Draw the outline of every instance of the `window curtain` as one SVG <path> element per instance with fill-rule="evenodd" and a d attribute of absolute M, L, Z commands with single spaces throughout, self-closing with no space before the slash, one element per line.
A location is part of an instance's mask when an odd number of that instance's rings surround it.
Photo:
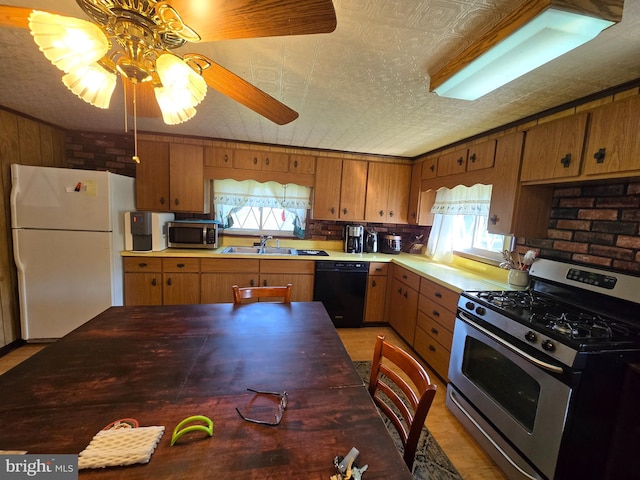
<path fill-rule="evenodd" d="M 434 214 L 434 221 L 427 244 L 426 255 L 436 261 L 451 263 L 453 259 L 453 251 L 454 239 L 458 233 L 456 215 L 488 216 L 492 185 L 477 184 L 471 187 L 460 185 L 451 189 L 443 188 L 437 191 L 435 202 L 431 210 Z"/>
<path fill-rule="evenodd" d="M 304 238 L 308 210 L 311 208 L 311 188 L 294 184 L 287 184 L 283 185 L 276 182 L 270 182 L 262 183 L 252 180 L 239 181 L 227 179 L 225 180 L 214 180 L 214 192 L 213 201 L 217 219 L 222 223 L 225 228 L 232 226 L 233 221 L 231 215 L 236 211 L 245 206 L 260 207 L 281 208 L 294 215 L 294 235 L 299 238 Z"/>

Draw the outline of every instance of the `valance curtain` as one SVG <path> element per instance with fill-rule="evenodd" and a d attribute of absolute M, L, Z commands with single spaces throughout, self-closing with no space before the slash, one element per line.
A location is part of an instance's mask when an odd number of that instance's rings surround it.
<path fill-rule="evenodd" d="M 460 217 L 465 215 L 488 216 L 492 185 L 477 184 L 471 187 L 460 185 L 451 189 L 443 188 L 437 191 L 436 198 L 431 211 L 435 214 L 434 221 L 427 244 L 426 255 L 437 261 L 448 263 L 452 262 L 455 241 L 460 229 Z"/>
<path fill-rule="evenodd" d="M 228 179 L 224 180 L 214 180 L 213 201 L 217 219 L 227 228 L 232 225 L 231 215 L 243 207 L 258 207 L 281 208 L 295 215 L 294 226 L 294 234 L 300 238 L 304 238 L 304 233 L 308 211 L 311 207 L 311 188 L 294 184 L 283 185 L 276 182 L 270 182 L 262 183 L 252 180 L 239 181 Z"/>

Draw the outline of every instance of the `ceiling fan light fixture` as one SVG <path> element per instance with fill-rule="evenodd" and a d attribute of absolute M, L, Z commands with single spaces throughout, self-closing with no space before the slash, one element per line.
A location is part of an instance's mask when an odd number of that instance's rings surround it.
<path fill-rule="evenodd" d="M 475 100 L 593 39 L 602 31 L 616 22 L 612 21 L 554 8 L 548 8 L 524 25 L 459 69 L 450 71 L 441 76 L 446 67 L 432 77 L 432 90 L 440 96 L 465 100 Z"/>
<path fill-rule="evenodd" d="M 193 106 L 185 107 L 176 102 L 172 93 L 163 87 L 155 87 L 154 90 L 157 101 L 161 111 L 164 122 L 169 125 L 174 125 L 182 123 L 192 118 L 197 113 Z"/>
<path fill-rule="evenodd" d="M 180 58 L 175 55 L 166 53 L 159 56 L 156 60 L 156 71 L 166 92 L 171 95 L 173 103 L 182 108 L 196 107 L 204 98 L 206 94 L 207 85 L 204 79 L 199 75 Z"/>
<path fill-rule="evenodd" d="M 29 15 L 29 28 L 35 42 L 48 60 L 59 69 L 67 73 L 79 67 L 89 65 L 96 62 L 106 54 L 110 47 L 110 43 L 106 36 L 99 27 L 90 22 L 70 17 L 66 17 L 35 10 Z"/>
<path fill-rule="evenodd" d="M 77 68 L 63 76 L 62 80 L 67 88 L 88 103 L 99 108 L 108 109 L 112 95 L 115 88 L 117 79 L 116 74 L 110 72 L 95 62 L 94 64 Z"/>

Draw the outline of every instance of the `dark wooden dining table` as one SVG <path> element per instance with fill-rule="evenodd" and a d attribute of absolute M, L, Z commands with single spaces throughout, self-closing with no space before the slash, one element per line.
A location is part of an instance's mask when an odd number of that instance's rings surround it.
<path fill-rule="evenodd" d="M 406 467 L 321 302 L 268 303 L 262 302 L 236 306 L 229 304 L 112 307 L 0 376 L 0 450 L 20 450 L 35 454 L 77 454 L 84 450 L 97 432 L 115 420 L 134 417 L 141 426 L 164 426 L 166 430 L 148 464 L 80 470 L 80 479 L 329 479 L 335 472 L 333 458 L 346 455 L 353 446 L 359 450 L 358 465 L 369 464 L 363 479 L 412 479 L 412 475 Z M 246 388 L 287 393 L 288 402 L 279 426 L 246 423 L 235 410 L 249 412 L 257 397 Z M 182 419 L 194 415 L 208 416 L 215 424 L 212 438 L 198 432 L 187 433 L 171 446 L 172 430 Z"/>

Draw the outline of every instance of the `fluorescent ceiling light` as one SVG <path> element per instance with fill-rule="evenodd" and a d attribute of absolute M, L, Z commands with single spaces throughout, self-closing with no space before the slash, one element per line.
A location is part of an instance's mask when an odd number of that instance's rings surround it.
<path fill-rule="evenodd" d="M 535 17 L 529 22 L 452 75 L 433 89 L 439 96 L 468 100 L 475 100 L 596 37 L 602 31 L 616 22 L 555 9 L 549 8 Z"/>

